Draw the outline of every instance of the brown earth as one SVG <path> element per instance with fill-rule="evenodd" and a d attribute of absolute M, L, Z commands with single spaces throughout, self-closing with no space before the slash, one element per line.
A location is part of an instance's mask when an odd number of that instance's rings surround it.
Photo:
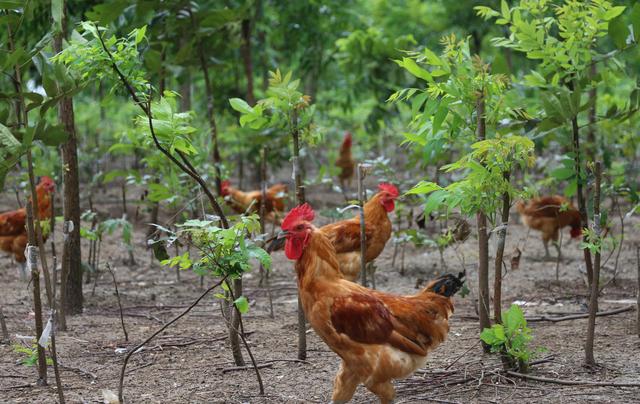
<path fill-rule="evenodd" d="M 258 287 L 258 271 L 245 275 L 245 294 L 251 301 L 251 311 L 243 317 L 249 343 L 259 363 L 268 365 L 260 370 L 267 394 L 259 396 L 254 370 L 229 370 L 233 365 L 218 299 L 209 295 L 198 307 L 131 358 L 125 382 L 126 402 L 325 403 L 330 401 L 333 380 L 340 360 L 310 329 L 308 333 L 308 359 L 303 362 L 296 361 L 296 287 L 291 263 L 280 252 L 274 255 L 271 289 L 275 316 L 271 319 L 266 289 Z M 85 285 L 85 313 L 69 318 L 69 331 L 56 335 L 65 395 L 68 402 L 103 402 L 103 389 L 115 392 L 125 349 L 134 346 L 187 307 L 202 292 L 197 275 L 183 270 L 177 282 L 175 271 L 151 262 L 151 253 L 144 248 L 144 222 L 141 218 L 135 233 L 135 266 L 124 264 L 129 256 L 116 235 L 104 241 L 101 261 L 109 261 L 116 270 L 129 341 L 125 343 L 120 323 L 115 292 L 109 275 L 100 276 L 94 296 L 91 285 Z M 465 260 L 471 296 L 455 298 L 455 311 L 448 340 L 434 351 L 426 366 L 409 379 L 396 382 L 398 403 L 440 402 L 451 403 L 484 402 L 577 403 L 640 402 L 640 387 L 570 386 L 521 380 L 502 374 L 497 356 L 483 353 L 478 341 L 478 330 L 474 302 L 477 280 L 476 240 L 472 237 L 456 249 L 449 248 L 444 255 L 450 272 L 459 272 Z M 597 319 L 595 355 L 600 367 L 591 370 L 583 367 L 586 319 L 557 322 L 532 322 L 534 346 L 546 348 L 536 356 L 545 363 L 532 366 L 531 375 L 567 380 L 640 383 L 640 340 L 636 331 L 635 310 Z M 582 254 L 575 241 L 564 246 L 564 259 L 559 266 L 560 282 L 555 281 L 555 262 L 542 261 L 543 249 L 537 234 L 516 223 L 510 227 L 506 252 L 510 252 L 517 246 L 524 251 L 519 269 L 507 272 L 503 290 L 504 307 L 518 300 L 527 315 L 560 315 L 586 312 L 586 288 L 579 270 Z M 24 403 L 57 401 L 52 367 L 49 368 L 49 387 L 35 387 L 36 369 L 19 363 L 25 358 L 11 345 L 0 345 L 0 402 Z M 377 263 L 377 288 L 394 293 L 414 293 L 417 279 L 429 279 L 443 272 L 437 249 L 406 247 L 404 276 L 391 265 L 394 247 L 390 242 Z M 34 326 L 29 285 L 19 277 L 11 258 L 0 256 L 0 300 L 14 344 L 28 345 L 28 340 L 17 336 L 34 336 Z M 637 218 L 627 222 L 627 234 L 619 262 L 617 282 L 606 287 L 600 301 L 600 311 L 634 305 L 636 293 L 635 245 L 640 242 Z M 377 401 L 373 395 L 361 387 L 351 402 L 366 403 Z M 610 279 L 615 255 L 603 270 L 603 279 Z M 118 217 L 118 206 L 104 205 L 99 208 Z M 12 206 L 11 196 L 4 196 L 2 206 Z M 319 206 L 320 191 L 310 197 Z M 340 198 L 331 196 L 332 203 L 340 203 Z"/>

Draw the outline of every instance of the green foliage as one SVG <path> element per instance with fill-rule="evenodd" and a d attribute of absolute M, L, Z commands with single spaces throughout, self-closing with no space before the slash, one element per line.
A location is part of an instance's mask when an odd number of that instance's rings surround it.
<path fill-rule="evenodd" d="M 132 238 L 133 226 L 126 218 L 111 218 L 100 222 L 97 225 L 93 230 L 85 227 L 81 227 L 80 232 L 81 237 L 90 240 L 94 240 L 101 241 L 105 235 L 112 235 L 119 229 L 121 232 L 121 239 L 128 250 L 133 250 Z M 95 212 L 85 211 L 81 217 L 83 221 L 93 221 L 96 214 Z"/>
<path fill-rule="evenodd" d="M 23 357 L 21 360 L 22 365 L 31 367 L 36 365 L 38 361 L 38 347 L 36 342 L 30 348 L 19 344 L 14 344 L 12 345 L 14 352 L 22 355 Z M 53 365 L 53 359 L 47 356 L 46 361 L 46 365 Z"/>
<path fill-rule="evenodd" d="M 525 169 L 533 164 L 533 142 L 526 137 L 518 136 L 507 136 L 482 141 L 472 144 L 472 152 L 464 156 L 458 161 L 441 168 L 446 172 L 461 171 L 463 178 L 445 187 L 429 181 L 421 181 L 406 193 L 409 194 L 430 194 L 425 204 L 425 214 L 429 214 L 440 206 L 445 206 L 450 210 L 454 208 L 459 208 L 463 214 L 469 215 L 479 211 L 485 212 L 491 217 L 499 207 L 502 195 L 507 193 L 512 200 L 521 197 L 522 192 L 514 187 L 505 173 L 512 172 L 515 168 Z"/>
<path fill-rule="evenodd" d="M 139 53 L 138 47 L 145 38 L 146 26 L 132 30 L 126 37 L 119 38 L 114 35 L 104 37 L 107 31 L 107 27 L 99 27 L 94 22 L 84 21 L 78 25 L 79 32 L 74 34 L 68 46 L 61 52 L 50 59 L 55 63 L 66 65 L 84 84 L 93 84 L 104 81 L 111 83 L 111 93 L 123 85 L 112 67 L 112 62 L 107 51 L 111 54 L 115 63 L 136 92 L 137 97 L 141 100 L 147 100 L 149 92 L 149 83 L 145 76 L 145 71 Z"/>
<path fill-rule="evenodd" d="M 531 330 L 528 326 L 522 310 L 518 305 L 513 304 L 508 310 L 502 313 L 502 324 L 495 324 L 490 328 L 485 328 L 480 335 L 480 339 L 491 348 L 491 352 L 500 353 L 507 356 L 513 364 L 517 363 L 522 370 L 530 360 L 534 354 L 530 349 L 529 345 L 533 338 Z"/>
<path fill-rule="evenodd" d="M 271 266 L 271 256 L 247 235 L 259 231 L 260 227 L 259 219 L 257 215 L 240 216 L 238 221 L 228 229 L 223 229 L 217 225 L 218 220 L 201 220 L 197 219 L 189 220 L 178 226 L 179 230 L 174 233 L 167 229 L 162 229 L 169 234 L 168 242 L 174 242 L 179 236 L 187 239 L 200 251 L 200 257 L 192 258 L 189 252 L 160 262 L 168 266 L 177 266 L 181 269 L 193 268 L 195 272 L 201 275 L 227 276 L 231 278 L 239 277 L 251 269 L 251 260 L 255 259 L 268 271 Z"/>
<path fill-rule="evenodd" d="M 241 99 L 233 98 L 229 100 L 231 107 L 241 114 L 239 123 L 242 127 L 247 126 L 255 130 L 259 130 L 267 128 L 290 131 L 299 130 L 303 140 L 308 143 L 315 144 L 319 139 L 318 135 L 313 129 L 312 121 L 315 108 L 311 103 L 310 96 L 306 95 L 299 91 L 300 79 L 292 80 L 292 71 L 283 76 L 279 69 L 274 72 L 270 72 L 269 87 L 267 91 L 267 97 L 258 101 L 254 108 Z M 294 115 L 298 119 L 294 122 Z"/>

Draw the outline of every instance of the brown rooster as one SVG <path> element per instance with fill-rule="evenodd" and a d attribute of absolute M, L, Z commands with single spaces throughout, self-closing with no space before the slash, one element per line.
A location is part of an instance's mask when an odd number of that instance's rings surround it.
<path fill-rule="evenodd" d="M 559 237 L 559 230 L 567 226 L 571 227 L 570 233 L 572 238 L 578 238 L 581 234 L 581 219 L 578 211 L 568 199 L 558 195 L 534 198 L 527 203 L 519 201 L 516 206 L 524 224 L 533 229 L 541 232 L 545 251 L 545 258 L 550 258 L 548 247 L 549 240 L 552 240 L 558 252 L 558 257 L 561 254 L 560 247 L 557 242 Z"/>
<path fill-rule="evenodd" d="M 283 221 L 280 236 L 286 238 L 285 252 L 288 258 L 296 261 L 296 270 L 301 303 L 310 324 L 323 341 L 343 360 L 334 384 L 332 403 L 345 403 L 351 399 L 358 385 L 362 383 L 379 398 L 382 404 L 391 403 L 395 396 L 395 389 L 391 380 L 407 377 L 426 363 L 428 353 L 444 341 L 449 331 L 448 319 L 453 312 L 451 297 L 462 286 L 464 274 L 458 276 L 446 275 L 432 282 L 424 289 L 415 295 L 399 296 L 371 290 L 345 279 L 341 272 L 334 246 L 324 233 L 311 224 L 315 213 L 307 203 L 291 210 Z"/>
<path fill-rule="evenodd" d="M 259 212 L 262 195 L 261 191 L 259 190 L 245 192 L 231 186 L 230 181 L 226 180 L 222 182 L 222 195 L 233 210 L 240 214 L 248 212 Z M 285 210 L 285 202 L 288 186 L 282 183 L 278 183 L 266 189 L 266 199 L 265 211 L 267 215 L 266 219 L 275 223 Z"/>
<path fill-rule="evenodd" d="M 352 147 L 352 135 L 348 130 L 345 134 L 340 150 L 339 156 L 336 162 L 336 166 L 340 168 L 341 170 L 338 176 L 341 184 L 342 192 L 346 195 L 351 184 L 355 170 L 355 163 L 352 157 L 351 149 Z"/>
<path fill-rule="evenodd" d="M 22 208 L 17 210 L 7 212 L 0 214 L 0 250 L 14 255 L 15 260 L 24 268 L 26 258 L 24 253 L 27 243 L 26 216 L 26 208 Z M 55 183 L 50 177 L 43 176 L 36 188 L 36 192 L 38 200 L 38 207 L 37 220 L 48 220 L 51 216 L 51 194 L 55 189 Z"/>
<path fill-rule="evenodd" d="M 368 263 L 379 257 L 392 233 L 392 225 L 388 215 L 395 207 L 395 200 L 399 195 L 399 191 L 393 184 L 381 183 L 378 188 L 379 192 L 369 199 L 364 206 L 365 222 L 365 239 L 366 245 L 365 262 Z M 325 225 L 319 229 L 331 242 L 336 251 L 340 269 L 346 279 L 354 281 L 358 278 L 361 268 L 360 263 L 361 259 L 360 248 L 360 219 L 358 214 L 352 218 Z M 283 240 L 277 240 L 269 246 L 268 251 L 271 252 L 282 248 Z"/>

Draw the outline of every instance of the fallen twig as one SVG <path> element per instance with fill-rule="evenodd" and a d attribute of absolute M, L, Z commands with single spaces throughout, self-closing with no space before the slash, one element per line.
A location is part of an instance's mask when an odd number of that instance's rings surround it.
<path fill-rule="evenodd" d="M 14 389 L 18 389 L 29 388 L 35 386 L 32 384 L 24 384 L 20 385 L 17 385 L 0 388 L 0 391 L 6 391 Z"/>
<path fill-rule="evenodd" d="M 566 321 L 579 319 L 588 318 L 589 314 L 587 313 L 580 313 L 576 314 L 573 314 L 561 316 L 550 316 L 546 315 L 538 316 L 525 316 L 526 322 L 544 322 L 542 321 L 557 322 Z M 615 309 L 608 311 L 603 311 L 596 314 L 597 317 L 613 315 L 635 310 L 635 306 L 627 306 L 621 308 Z M 470 315 L 458 315 L 457 318 L 468 320 L 478 320 L 478 316 Z"/>
<path fill-rule="evenodd" d="M 263 364 L 256 365 L 240 366 L 227 368 L 223 368 L 222 371 L 224 373 L 241 370 L 253 370 L 257 368 L 259 369 L 273 366 L 273 363 L 265 363 Z"/>
<path fill-rule="evenodd" d="M 581 314 L 577 314 L 562 316 L 535 316 L 525 317 L 528 322 L 539 322 L 543 321 L 558 322 L 579 319 L 588 318 L 590 314 L 586 313 Z M 635 308 L 633 305 L 624 307 L 608 311 L 604 311 L 596 313 L 597 317 L 612 315 L 634 310 Z"/>
<path fill-rule="evenodd" d="M 123 315 L 123 311 L 117 283 L 114 271 L 112 269 L 109 263 L 107 261 L 106 266 L 112 278 L 115 290 L 119 309 L 121 324 L 123 332 L 125 337 L 125 341 L 127 342 L 129 341 L 128 336 L 127 330 L 126 329 Z"/>
<path fill-rule="evenodd" d="M 506 374 L 523 379 L 532 380 L 541 382 L 557 384 L 562 385 L 574 385 L 597 386 L 624 387 L 640 387 L 640 383 L 608 382 L 597 382 L 583 381 L 569 380 L 549 378 L 524 374 L 513 371 L 506 371 Z"/>

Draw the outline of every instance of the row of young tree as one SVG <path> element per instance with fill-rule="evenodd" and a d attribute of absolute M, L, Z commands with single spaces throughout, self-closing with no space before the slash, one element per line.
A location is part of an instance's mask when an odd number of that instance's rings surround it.
<path fill-rule="evenodd" d="M 263 249 L 265 226 L 258 216 L 228 218 L 220 201 L 222 180 L 235 174 L 241 183 L 266 181 L 266 169 L 247 169 L 264 165 L 273 171 L 290 163 L 295 177 L 296 204 L 305 202 L 304 185 L 331 181 L 335 152 L 319 157 L 310 149 L 322 139 L 333 139 L 345 127 L 354 130 L 362 159 L 388 156 L 393 164 L 417 163 L 418 169 L 392 178 L 422 198 L 426 213 L 437 209 L 454 210 L 477 219 L 479 262 L 478 306 L 481 330 L 490 327 L 489 232 L 495 232 L 498 240 L 494 265 L 494 322 L 502 322 L 501 277 L 511 204 L 545 184 L 577 197 L 584 229 L 584 256 L 591 293 L 586 362 L 594 365 L 593 340 L 603 242 L 600 230 L 607 220 L 598 203 L 606 195 L 617 201 L 638 202 L 633 173 L 637 171 L 636 111 L 640 103 L 637 72 L 640 6 L 602 0 L 551 2 L 544 1 L 478 2 L 361 1 L 346 5 L 336 1 L 312 2 L 230 1 L 225 8 L 197 1 L 37 1 L 0 1 L 0 23 L 8 27 L 0 36 L 5 52 L 0 111 L 0 179 L 17 172 L 16 164 L 27 168 L 33 207 L 36 212 L 35 175 L 59 173 L 63 184 L 64 238 L 59 302 L 55 296 L 55 274 L 50 271 L 39 221 L 33 221 L 31 245 L 39 245 L 48 308 L 59 311 L 58 324 L 64 331 L 66 315 L 82 312 L 83 298 L 80 240 L 81 182 L 88 193 L 105 183 L 115 182 L 147 188 L 144 204 L 156 226 L 147 234 L 154 243 L 154 253 L 165 263 L 216 277 L 217 282 L 204 294 L 222 286 L 234 356 L 237 366 L 245 364 L 239 341 L 244 341 L 242 315 L 249 307 L 242 293 L 242 275 L 256 258 L 267 271 L 271 260 Z M 562 155 L 556 169 L 536 185 L 535 156 L 558 148 Z M 198 252 L 169 256 L 165 247 L 180 238 L 189 241 Z M 304 317 L 299 310 L 299 359 L 306 356 Z M 182 211 L 171 228 L 160 221 L 162 211 Z M 32 265 L 34 300 L 39 301 L 38 265 Z M 203 194 L 209 205 L 204 216 L 194 192 Z M 40 379 L 47 379 L 44 352 L 41 347 Z M 41 316 L 36 316 L 36 332 L 41 336 L 44 326 Z M 443 33 L 440 52 L 432 45 Z M 416 177 L 434 178 L 440 180 L 416 182 Z M 303 178 L 313 168 L 317 178 Z M 250 179 L 245 172 L 261 173 Z"/>

